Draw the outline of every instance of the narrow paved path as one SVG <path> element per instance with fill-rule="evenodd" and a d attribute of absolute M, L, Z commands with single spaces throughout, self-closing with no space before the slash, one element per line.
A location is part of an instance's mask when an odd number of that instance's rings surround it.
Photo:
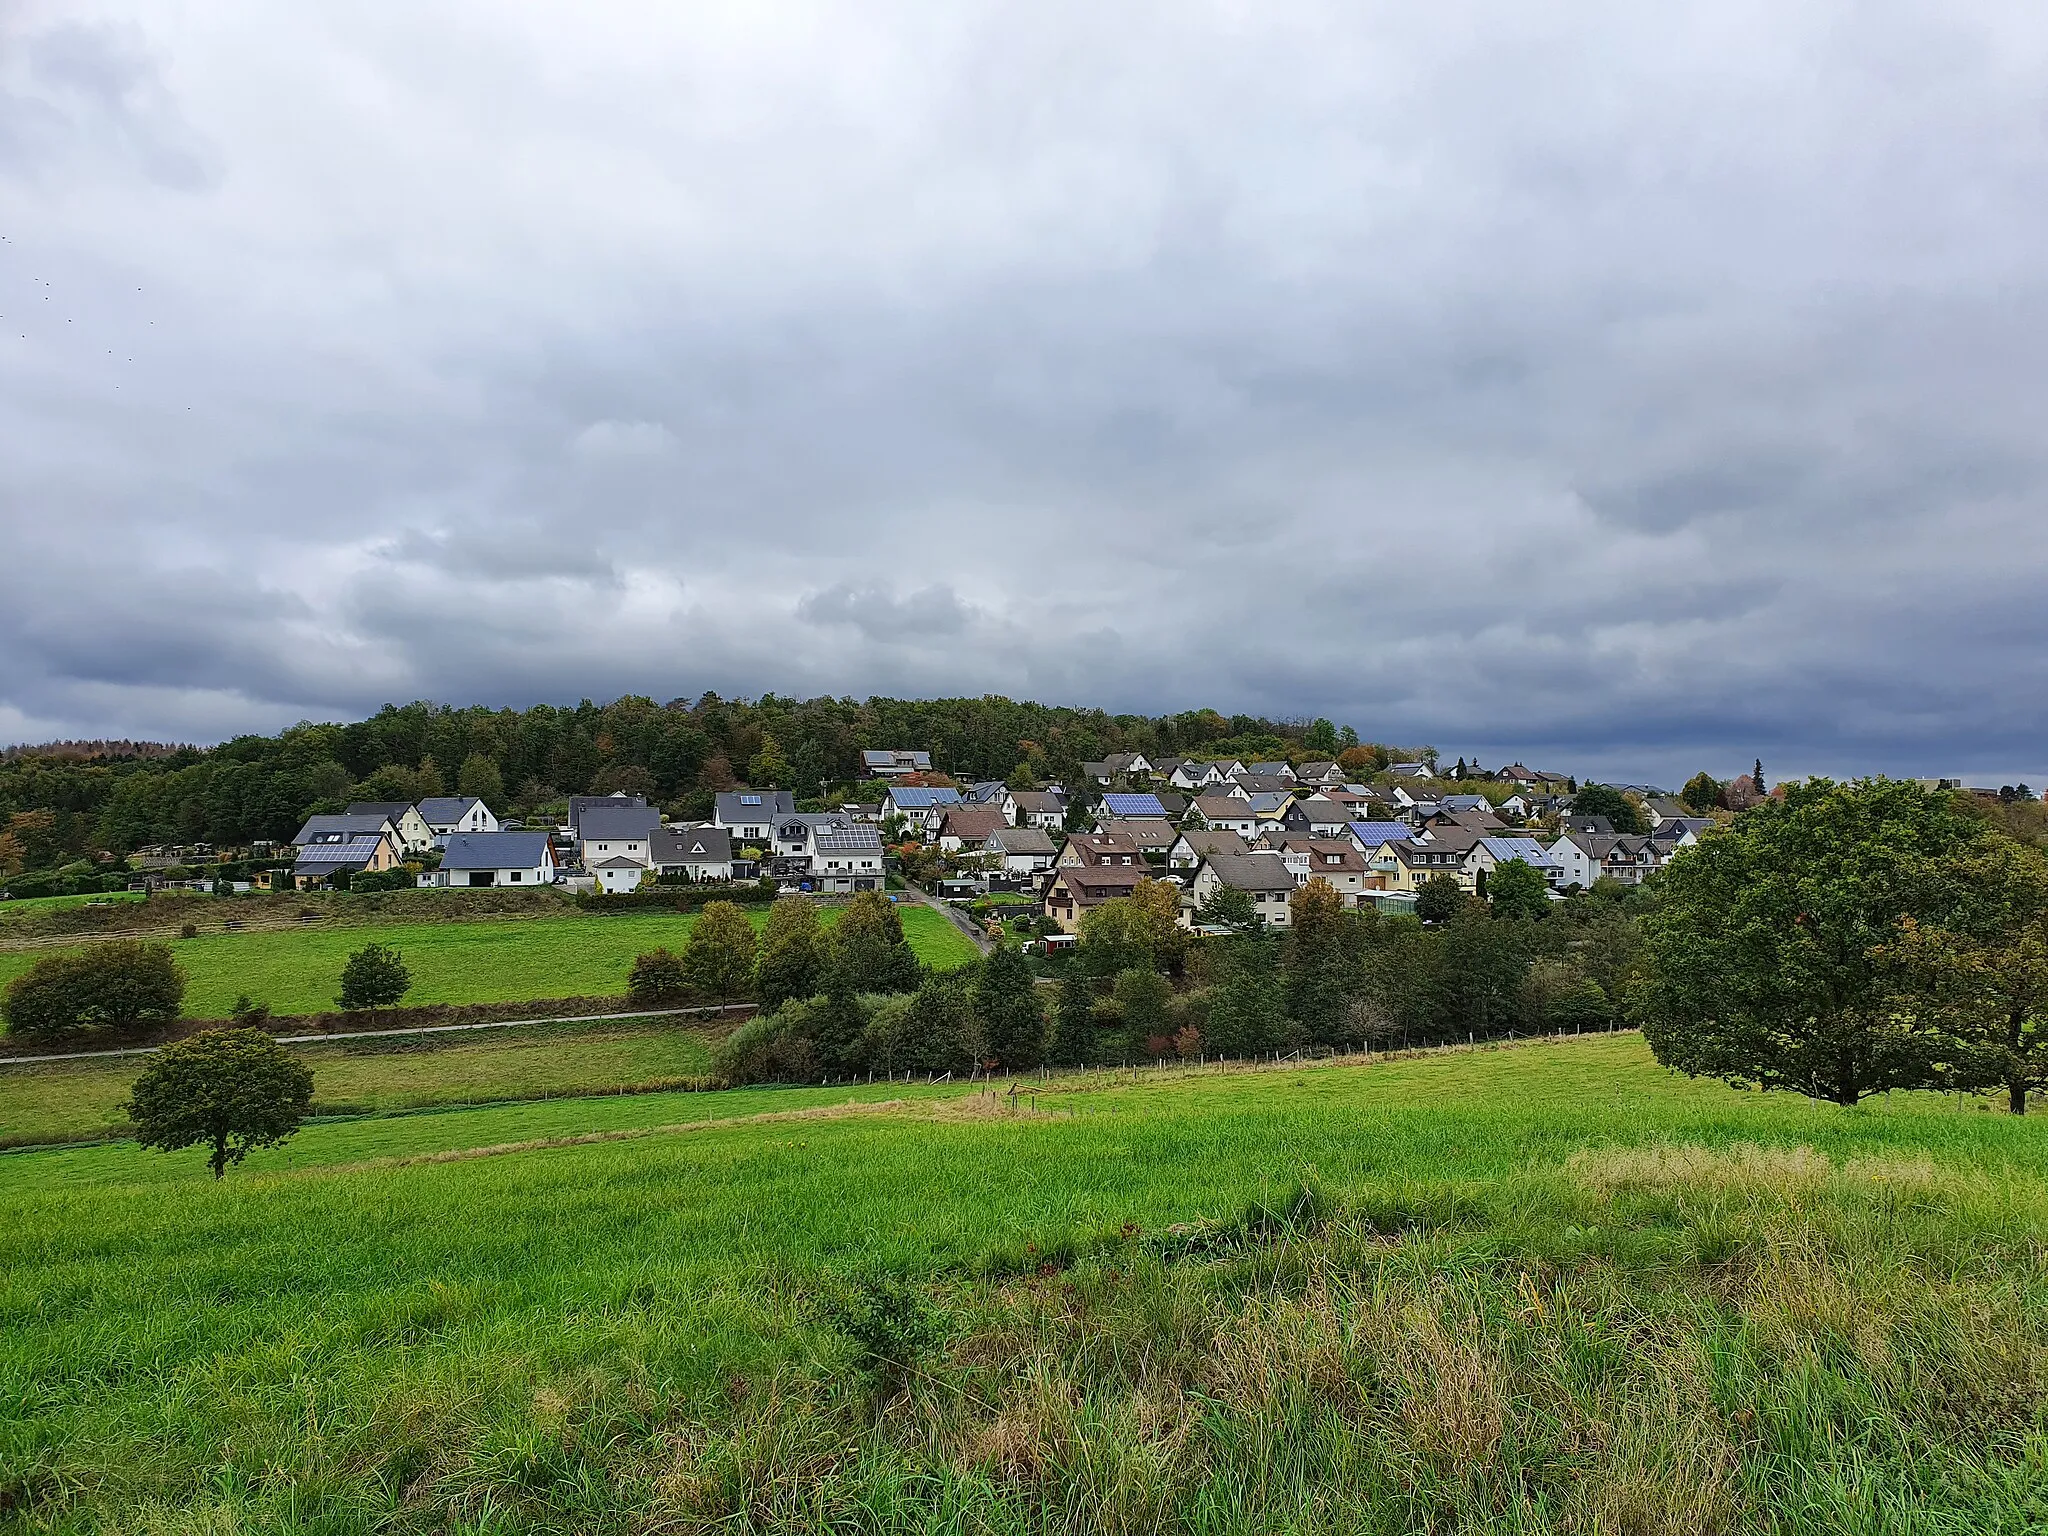
<path fill-rule="evenodd" d="M 316 1043 L 333 1041 L 423 1036 L 441 1033 L 489 1030 L 558 1023 L 582 1023 L 647 1019 L 685 1015 L 721 1015 L 752 1004 L 733 1004 L 591 1015 L 558 1016 L 381 1030 L 320 1033 L 272 1037 L 280 1044 Z M 0 1066 L 124 1057 L 161 1051 L 162 1045 L 96 1051 L 0 1057 Z"/>

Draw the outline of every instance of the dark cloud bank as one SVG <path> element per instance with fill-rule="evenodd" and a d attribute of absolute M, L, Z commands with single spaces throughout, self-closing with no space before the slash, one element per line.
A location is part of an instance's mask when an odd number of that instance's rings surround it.
<path fill-rule="evenodd" d="M 1698 765 L 2048 777 L 2048 346 L 2048 11 L 2009 5 L 1462 6 L 886 6 L 809 9 L 222 4 L 180 19 L 145 4 L 0 6 L 0 739 L 96 734 L 204 739 L 421 696 L 503 704 L 635 692 L 1001 692 L 1063 702 L 1325 713 L 1380 737 L 1664 778 Z"/>

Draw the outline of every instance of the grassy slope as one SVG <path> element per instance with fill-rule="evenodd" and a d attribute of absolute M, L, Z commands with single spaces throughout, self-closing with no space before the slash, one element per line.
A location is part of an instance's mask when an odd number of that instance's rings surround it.
<path fill-rule="evenodd" d="M 1053 1095 L 1072 1118 L 983 1118 L 966 1099 L 838 1118 L 760 1122 L 470 1160 L 361 1168 L 363 1160 L 835 1103 L 843 1089 L 580 1100 L 318 1126 L 214 1188 L 191 1153 L 167 1158 L 120 1145 L 24 1155 L 0 1163 L 0 1459 L 38 1521 L 165 1528 L 473 1529 L 816 1528 L 1155 1530 L 2017 1531 L 2048 1513 L 2035 1491 L 2048 1455 L 2048 1208 L 2037 1181 L 2048 1130 L 1929 1099 L 1852 1111 L 1671 1080 L 1624 1038 L 1348 1068 L 1149 1080 Z M 918 1283 L 951 1332 L 879 1415 L 810 1297 L 850 1265 L 882 1265 Z M 1305 1174 L 1328 1193 L 1335 1219 L 1295 1230 L 1227 1225 L 1253 1201 L 1280 1206 Z M 1151 1234 L 1206 1218 L 1227 1224 L 1163 1249 L 1147 1255 Z"/>
<path fill-rule="evenodd" d="M 71 895 L 13 899 L 0 903 L 0 922 L 27 917 L 42 912 L 63 910 L 98 902 L 118 901 L 125 902 L 140 902 L 146 898 L 139 892 L 118 892 L 99 895 Z"/>
<path fill-rule="evenodd" d="M 195 1017 L 224 1017 L 242 993 L 286 1016 L 332 1008 L 342 966 L 350 953 L 373 941 L 398 946 L 414 976 L 407 1004 L 472 1003 L 622 994 L 628 968 L 636 954 L 660 945 L 679 946 L 695 921 L 694 915 L 638 914 L 463 922 L 423 922 L 290 931 L 207 934 L 173 944 L 188 977 L 186 1013 Z M 923 960 L 942 969 L 973 959 L 973 945 L 939 914 L 919 905 L 900 909 L 907 938 Z M 0 986 L 27 968 L 46 950 L 0 952 Z M 830 923 L 838 909 L 827 908 L 822 917 Z M 765 911 L 754 911 L 756 926 L 765 922 Z"/>
<path fill-rule="evenodd" d="M 315 1113 L 380 1112 L 431 1105 L 532 1099 L 577 1092 L 624 1091 L 699 1075 L 708 1069 L 710 1052 L 705 1033 L 670 1023 L 644 1025 L 596 1024 L 435 1035 L 397 1045 L 386 1042 L 342 1042 L 294 1047 L 316 1074 Z M 0 1135 L 15 1143 L 125 1133 L 128 1123 L 120 1108 L 145 1060 L 136 1056 L 0 1069 Z"/>

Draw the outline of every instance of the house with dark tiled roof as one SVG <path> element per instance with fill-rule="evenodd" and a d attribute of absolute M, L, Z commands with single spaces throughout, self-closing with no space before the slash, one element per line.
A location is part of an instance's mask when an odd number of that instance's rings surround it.
<path fill-rule="evenodd" d="M 1288 928 L 1291 917 L 1288 900 L 1296 887 L 1295 878 L 1279 854 L 1268 851 L 1256 851 L 1242 856 L 1216 855 L 1206 859 L 1191 881 L 1182 912 L 1183 921 L 1193 923 L 1194 913 L 1224 886 L 1248 893 L 1263 924 L 1270 928 Z"/>
<path fill-rule="evenodd" d="M 1278 853 L 1300 886 L 1315 877 L 1325 880 L 1339 893 L 1348 908 L 1369 902 L 1368 892 L 1384 888 L 1384 879 L 1373 872 L 1363 851 L 1347 838 L 1332 839 L 1285 836 L 1274 840 L 1271 851 Z"/>
<path fill-rule="evenodd" d="M 658 829 L 651 843 L 650 862 L 659 877 L 704 882 L 724 882 L 733 879 L 733 838 L 730 829 L 711 825 L 665 827 Z"/>
<path fill-rule="evenodd" d="M 498 818 L 477 796 L 430 797 L 419 802 L 416 810 L 427 827 L 436 846 L 445 846 L 449 838 L 458 833 L 491 833 L 500 830 Z"/>
<path fill-rule="evenodd" d="M 1060 867 L 1105 865 L 1144 868 L 1146 862 L 1139 847 L 1130 837 L 1114 833 L 1093 832 L 1072 834 L 1068 837 L 1058 859 Z"/>
<path fill-rule="evenodd" d="M 1049 835 L 1036 827 L 1002 827 L 991 833 L 983 845 L 983 851 L 1000 859 L 1003 872 L 1013 876 L 1031 875 L 1052 868 L 1059 850 Z"/>
<path fill-rule="evenodd" d="M 1054 868 L 1043 901 L 1044 910 L 1066 933 L 1077 933 L 1088 911 L 1110 900 L 1129 897 L 1141 881 L 1150 877 L 1142 866 L 1110 864 L 1062 864 Z"/>
<path fill-rule="evenodd" d="M 447 839 L 438 868 L 420 877 L 420 884 L 440 888 L 490 886 L 548 886 L 556 880 L 559 871 L 551 839 L 546 832 L 504 831 L 452 832 Z"/>

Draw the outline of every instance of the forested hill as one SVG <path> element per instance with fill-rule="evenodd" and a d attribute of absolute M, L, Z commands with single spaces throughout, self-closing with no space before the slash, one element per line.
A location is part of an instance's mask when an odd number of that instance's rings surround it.
<path fill-rule="evenodd" d="M 793 788 L 803 797 L 858 779 L 858 752 L 865 748 L 929 750 L 937 768 L 961 778 L 1009 778 L 1024 768 L 1033 778 L 1075 779 L 1079 764 L 1119 751 L 1185 755 L 1336 753 L 1359 738 L 1326 722 L 1280 722 L 1203 710 L 1151 718 L 985 697 L 966 699 L 723 699 L 708 693 L 694 702 L 628 697 L 604 704 L 500 710 L 413 703 L 352 724 L 300 724 L 274 737 L 245 736 L 210 749 L 137 747 L 135 754 L 82 756 L 73 744 L 21 751 L 0 765 L 0 835 L 15 839 L 9 859 L 36 869 L 66 854 L 202 841 L 224 846 L 289 837 L 310 810 L 358 799 L 410 800 L 437 793 L 472 792 L 515 814 L 577 792 L 642 792 L 684 814 L 707 814 L 711 792 L 743 782 Z"/>

